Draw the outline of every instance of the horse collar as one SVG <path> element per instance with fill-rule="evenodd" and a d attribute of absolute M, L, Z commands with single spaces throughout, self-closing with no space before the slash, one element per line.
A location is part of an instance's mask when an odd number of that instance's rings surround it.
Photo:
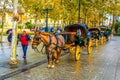
<path fill-rule="evenodd" d="M 52 36 L 51 35 L 49 36 L 50 40 L 50 44 L 52 44 Z"/>
<path fill-rule="evenodd" d="M 52 43 L 52 37 L 53 36 L 49 35 L 49 39 L 50 41 L 48 42 L 51 42 L 47 45 L 45 46 L 49 47 Z"/>

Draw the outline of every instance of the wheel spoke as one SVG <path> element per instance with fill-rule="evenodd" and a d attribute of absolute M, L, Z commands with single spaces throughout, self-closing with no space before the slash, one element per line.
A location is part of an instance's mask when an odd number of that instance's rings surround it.
<path fill-rule="evenodd" d="M 79 60 L 80 58 L 80 47 L 81 46 L 77 45 L 75 51 L 75 60 Z"/>
<path fill-rule="evenodd" d="M 90 39 L 87 49 L 88 50 L 88 54 L 90 54 L 92 51 L 92 39 Z"/>

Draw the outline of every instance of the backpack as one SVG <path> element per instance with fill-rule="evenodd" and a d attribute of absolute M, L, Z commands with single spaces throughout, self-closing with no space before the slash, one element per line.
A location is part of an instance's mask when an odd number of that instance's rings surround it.
<path fill-rule="evenodd" d="M 30 35 L 26 35 L 27 40 L 30 41 L 31 40 Z"/>
<path fill-rule="evenodd" d="M 8 34 L 7 40 L 8 38 L 8 42 L 12 42 L 12 34 L 11 34 L 9 36 Z"/>

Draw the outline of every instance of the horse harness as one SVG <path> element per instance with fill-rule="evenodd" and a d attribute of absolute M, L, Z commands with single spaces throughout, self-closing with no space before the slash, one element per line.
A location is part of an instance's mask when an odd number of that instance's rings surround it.
<path fill-rule="evenodd" d="M 56 45 L 55 43 L 52 43 L 52 36 L 51 35 L 49 36 L 50 42 L 47 46 L 48 47 L 53 44 L 54 46 L 55 44 L 55 48 L 56 48 L 60 47 L 58 45 L 58 35 L 55 35 L 55 37 L 57 41 Z"/>
<path fill-rule="evenodd" d="M 55 49 L 56 50 L 58 48 L 63 48 L 59 46 L 58 45 L 58 41 L 59 37 L 58 39 L 59 34 L 58 34 L 56 35 L 55 36 L 55 37 L 57 41 L 57 43 L 53 43 L 52 40 L 52 36 L 54 35 L 49 35 L 49 41 L 50 39 L 49 43 L 50 42 L 49 44 L 45 44 L 46 47 L 49 47 L 52 45 L 55 45 L 55 47 L 51 49 L 51 51 Z M 62 42 L 61 39 L 60 41 Z M 46 49 L 47 49 L 48 48 L 46 48 Z"/>

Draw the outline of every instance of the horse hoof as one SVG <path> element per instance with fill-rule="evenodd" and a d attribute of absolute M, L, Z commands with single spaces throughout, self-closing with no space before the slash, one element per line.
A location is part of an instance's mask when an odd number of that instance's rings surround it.
<path fill-rule="evenodd" d="M 54 65 L 52 65 L 51 68 L 54 68 Z"/>
<path fill-rule="evenodd" d="M 56 63 L 59 63 L 60 61 L 61 60 L 56 60 Z"/>
<path fill-rule="evenodd" d="M 48 68 L 50 68 L 50 65 L 48 65 Z"/>

